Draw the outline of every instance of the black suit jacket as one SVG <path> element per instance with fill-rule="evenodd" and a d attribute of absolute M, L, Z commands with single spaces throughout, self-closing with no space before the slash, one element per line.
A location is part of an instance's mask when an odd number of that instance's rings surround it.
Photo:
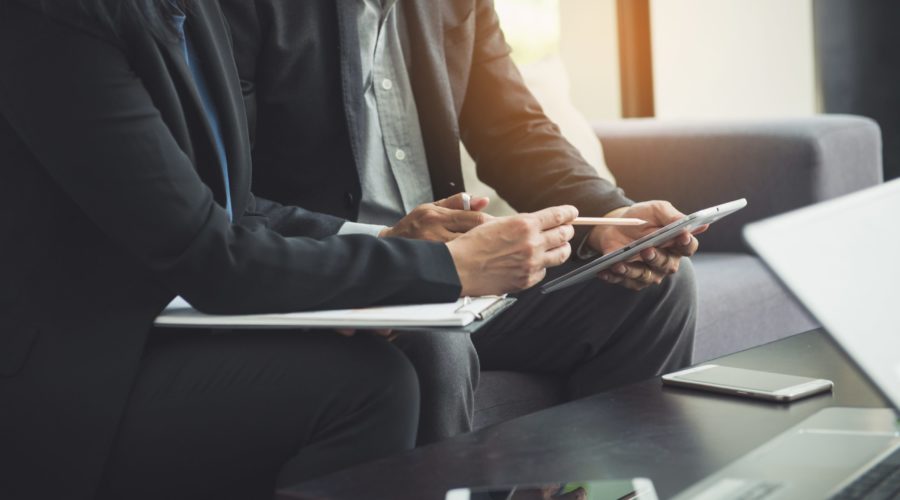
<path fill-rule="evenodd" d="M 177 42 L 159 41 L 143 30 L 129 25 L 118 38 L 75 14 L 70 1 L 0 0 L 0 226 L 4 235 L 0 250 L 0 498 L 90 498 L 97 484 L 138 367 L 143 346 L 155 316 L 178 293 L 202 310 L 215 313 L 249 313 L 455 299 L 459 292 L 458 278 L 446 245 L 365 237 L 330 237 L 341 221 L 255 200 L 250 193 L 250 149 L 243 104 L 224 19 L 215 1 L 194 2 L 187 28 L 206 72 L 227 147 L 233 204 L 241 219 L 233 226 L 221 206 L 224 184 L 215 159 L 212 137 Z M 272 227 L 286 234 L 313 234 L 324 239 L 286 238 Z M 40 3 L 56 6 L 42 13 Z"/>
<path fill-rule="evenodd" d="M 520 211 L 532 211 L 554 205 L 573 204 L 585 215 L 598 216 L 631 203 L 618 189 L 600 178 L 550 122 L 526 87 L 512 61 L 491 0 L 403 0 L 397 4 L 407 15 L 411 55 L 410 74 L 423 134 L 434 196 L 442 198 L 464 190 L 458 145 L 461 138 L 477 163 L 478 175 Z M 360 194 L 358 169 L 361 132 L 359 120 L 363 104 L 356 14 L 362 0 L 220 0 L 232 27 L 236 55 L 254 136 L 254 191 L 264 197 L 353 220 L 357 219 Z"/>

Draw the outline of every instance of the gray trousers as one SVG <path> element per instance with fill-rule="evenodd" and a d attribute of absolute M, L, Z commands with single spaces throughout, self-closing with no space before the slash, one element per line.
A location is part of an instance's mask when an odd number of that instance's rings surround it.
<path fill-rule="evenodd" d="M 595 280 L 546 295 L 534 288 L 518 294 L 516 304 L 471 336 L 458 334 L 406 334 L 397 339 L 397 346 L 405 352 L 418 373 L 421 390 L 420 424 L 417 441 L 420 446 L 472 430 L 475 397 L 480 370 L 501 370 L 551 374 L 565 378 L 568 398 L 574 399 L 669 372 L 690 364 L 697 307 L 697 290 L 691 263 L 684 259 L 680 271 L 659 285 L 637 292 Z M 547 280 L 563 274 L 579 264 L 569 263 L 549 271 Z"/>

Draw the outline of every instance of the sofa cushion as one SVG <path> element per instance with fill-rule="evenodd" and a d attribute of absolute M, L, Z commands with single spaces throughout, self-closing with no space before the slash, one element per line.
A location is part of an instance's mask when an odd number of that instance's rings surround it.
<path fill-rule="evenodd" d="M 881 135 L 877 124 L 869 119 L 851 116 L 818 116 L 799 119 L 719 121 L 620 120 L 599 125 L 595 128 L 603 143 L 605 158 L 627 195 L 634 200 L 666 199 L 683 211 L 690 212 L 739 198 L 748 198 L 748 207 L 718 223 L 715 230 L 704 236 L 704 249 L 722 252 L 747 252 L 740 233 L 745 224 L 878 184 L 882 179 Z"/>
<path fill-rule="evenodd" d="M 738 253 L 700 253 L 692 259 L 699 286 L 699 312 L 694 351 L 694 363 L 698 363 L 807 331 L 819 327 L 816 322 L 785 290 L 759 259 L 750 255 Z"/>

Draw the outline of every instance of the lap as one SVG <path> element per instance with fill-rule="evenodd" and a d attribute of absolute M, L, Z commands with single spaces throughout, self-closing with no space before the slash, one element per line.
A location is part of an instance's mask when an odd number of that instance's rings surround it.
<path fill-rule="evenodd" d="M 258 332 L 217 334 L 160 332 L 151 337 L 110 458 L 104 490 L 108 495 L 136 497 L 137 493 L 152 491 L 153 485 L 128 484 L 155 471 L 166 474 L 186 496 L 190 491 L 210 491 L 190 482 L 218 479 L 229 486 L 233 498 L 270 496 L 280 468 L 302 449 L 317 440 L 327 422 L 347 422 L 346 416 L 360 413 L 385 386 L 395 382 L 409 366 L 401 352 L 383 340 L 361 335 L 349 339 L 330 332 Z M 160 486 L 160 493 L 170 491 Z"/>
<path fill-rule="evenodd" d="M 369 372 L 374 375 L 396 371 L 394 362 L 402 356 L 394 347 L 380 339 L 362 335 L 352 338 L 346 338 L 331 332 L 255 332 L 235 332 L 216 334 L 190 332 L 186 334 L 155 334 L 146 350 L 137 382 L 129 403 L 129 411 L 146 405 L 162 409 L 168 405 L 203 410 L 211 403 L 226 409 L 246 409 L 248 405 L 272 403 L 275 398 L 285 405 L 287 400 L 294 397 L 302 400 L 294 403 L 300 410 L 308 402 L 319 401 L 337 402 L 333 394 L 358 392 L 377 384 L 377 376 L 361 377 L 360 372 Z M 196 418 L 191 414 L 181 414 L 178 419 Z"/>
<path fill-rule="evenodd" d="M 693 306 L 695 293 L 692 269 L 689 260 L 685 259 L 681 270 L 659 285 L 636 292 L 595 279 L 548 294 L 542 294 L 538 286 L 515 295 L 518 301 L 503 314 L 474 334 L 472 338 L 481 360 L 482 368 L 488 370 L 509 370 L 567 374 L 577 365 L 595 356 L 606 347 L 617 342 L 619 337 L 631 333 L 638 335 L 651 335 L 658 333 L 637 327 L 652 311 L 665 315 L 668 309 Z M 570 262 L 549 271 L 546 281 L 570 271 L 582 263 Z"/>

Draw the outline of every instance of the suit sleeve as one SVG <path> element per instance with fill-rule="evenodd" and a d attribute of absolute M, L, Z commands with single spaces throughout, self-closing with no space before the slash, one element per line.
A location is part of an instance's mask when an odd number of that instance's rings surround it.
<path fill-rule="evenodd" d="M 478 175 L 519 211 L 532 211 L 559 204 L 574 204 L 584 216 L 602 216 L 617 208 L 633 204 L 622 191 L 598 176 L 594 168 L 587 163 L 576 149 L 563 138 L 558 127 L 546 117 L 540 106 L 525 85 L 520 74 L 511 59 L 509 47 L 505 41 L 492 0 L 475 0 L 475 37 L 470 76 L 460 118 L 461 138 L 477 164 Z"/>
<path fill-rule="evenodd" d="M 258 313 L 385 304 L 454 300 L 461 290 L 451 256 L 445 245 L 399 239 L 381 240 L 365 236 L 330 237 L 320 240 L 284 237 L 272 230 L 232 225 L 177 144 L 121 48 L 69 26 L 52 22 L 36 11 L 18 16 L 15 24 L 0 19 L 0 113 L 68 200 L 76 218 L 83 212 L 110 241 L 152 271 L 172 292 L 183 296 L 200 310 L 212 313 Z"/>
<path fill-rule="evenodd" d="M 316 212 L 312 212 L 296 206 L 287 206 L 252 194 L 252 198 L 248 206 L 247 211 L 239 222 L 245 225 L 255 225 L 261 219 L 262 225 L 286 237 L 306 237 L 320 239 L 339 234 L 348 221 L 341 218 Z"/>
<path fill-rule="evenodd" d="M 251 143 L 255 144 L 258 116 L 256 76 L 259 70 L 260 59 L 267 50 L 274 50 L 267 35 L 274 32 L 272 8 L 261 8 L 262 2 L 254 0 L 218 0 L 226 17 L 234 44 L 233 50 L 236 64 L 241 80 L 241 86 L 251 138 Z M 305 236 L 319 238 L 338 234 L 348 220 L 330 215 L 282 205 L 272 200 L 256 197 L 255 202 L 255 215 L 260 215 L 265 217 L 270 228 L 286 236 Z"/>

